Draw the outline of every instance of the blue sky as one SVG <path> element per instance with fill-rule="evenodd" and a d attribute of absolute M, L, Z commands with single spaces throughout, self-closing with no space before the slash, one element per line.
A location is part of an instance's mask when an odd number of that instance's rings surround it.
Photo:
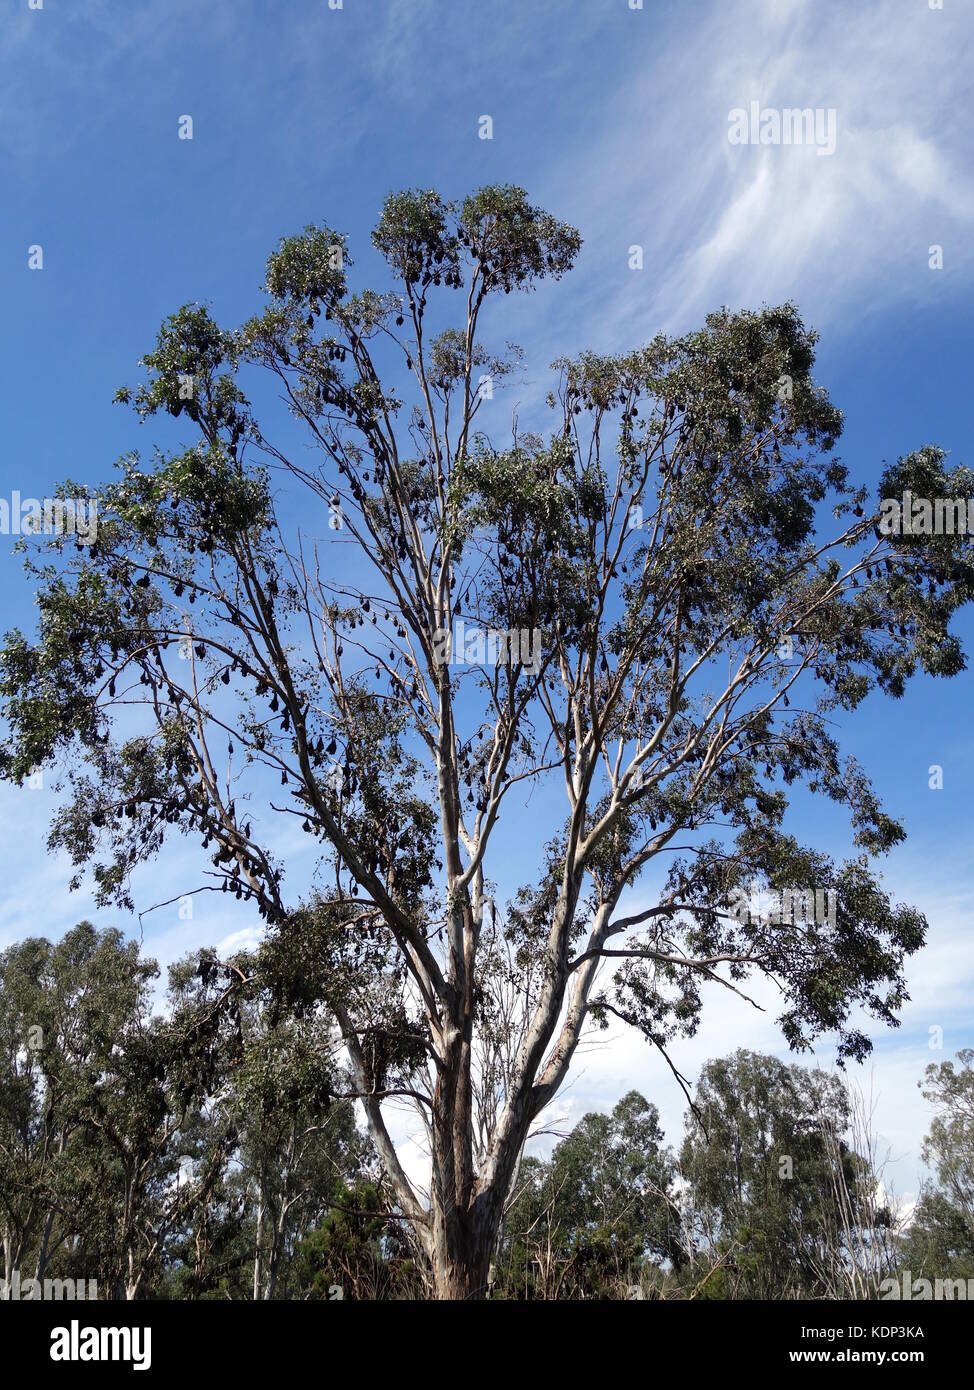
<path fill-rule="evenodd" d="M 111 398 L 116 386 L 131 381 L 162 317 L 187 299 L 210 299 L 220 320 L 233 324 L 257 309 L 264 261 L 281 236 L 319 219 L 348 233 L 357 273 L 378 270 L 367 236 L 387 192 L 416 184 L 454 196 L 491 181 L 522 183 L 533 199 L 580 227 L 585 243 L 577 268 L 564 282 L 505 305 L 498 331 L 524 345 L 528 370 L 517 401 L 527 413 L 545 390 L 548 361 L 586 346 L 613 351 L 698 324 L 707 309 L 794 299 L 822 335 L 817 372 L 848 420 L 839 452 L 857 476 L 874 481 L 883 461 L 932 441 L 970 465 L 974 184 L 970 119 L 974 18 L 961 0 L 877 0 L 865 7 L 829 0 L 647 0 L 640 11 L 623 0 L 347 0 L 335 11 L 322 0 L 153 0 L 44 0 L 40 11 L 10 0 L 0 60 L 2 383 L 4 442 L 1 492 L 40 496 L 60 477 L 102 480 L 122 451 L 153 442 Z M 893 814 L 905 817 L 911 836 L 884 869 L 891 892 L 928 913 L 931 944 L 910 967 L 912 999 L 897 1034 L 878 1034 L 870 1078 L 898 1190 L 915 1192 L 925 1108 L 915 1086 L 925 1064 L 973 1042 L 974 947 L 968 930 L 974 893 L 968 789 L 974 764 L 969 675 L 947 685 L 918 680 L 898 705 L 873 700 L 848 726 L 844 745 L 866 765 Z M 46 854 L 47 792 L 2 790 L 0 947 L 30 932 L 58 933 L 92 911 L 85 893 L 67 898 L 68 868 Z M 659 1104 L 669 1137 L 678 1138 L 681 1096 L 638 1038 L 587 1051 L 557 1112 L 564 1125 L 636 1085 Z M 756 99 L 764 106 L 835 109 L 836 152 L 729 144 L 728 113 Z M 739 1045 L 782 1051 L 774 1021 L 723 995 L 698 1036 L 674 1057 L 691 1078 L 705 1058 Z M 250 927 L 243 915 L 209 909 L 187 924 L 156 913 L 145 922 L 146 945 L 164 960 Z M 30 595 L 5 539 L 0 549 L 4 626 L 30 623 Z M 146 906 L 196 858 L 190 845 L 139 882 Z M 512 835 L 498 878 L 531 868 Z M 815 827 L 827 849 L 843 851 L 832 819 Z M 930 764 L 944 766 L 944 790 L 927 789 Z M 28 270 L 28 246 L 44 247 L 44 270 Z M 178 140 L 178 120 L 193 116 L 193 141 Z M 929 1049 L 929 1028 L 944 1029 L 944 1053 Z M 930 246 L 943 247 L 943 270 L 929 269 Z M 493 140 L 477 138 L 482 115 L 493 118 Z M 643 270 L 629 269 L 631 246 L 643 247 Z"/>

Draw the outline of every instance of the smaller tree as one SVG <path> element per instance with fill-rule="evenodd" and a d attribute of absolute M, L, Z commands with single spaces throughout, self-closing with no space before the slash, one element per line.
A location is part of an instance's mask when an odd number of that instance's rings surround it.
<path fill-rule="evenodd" d="M 184 961 L 172 973 L 172 990 L 179 989 L 183 1013 L 222 1036 L 217 1052 L 221 1068 L 209 1085 L 208 1123 L 232 1145 L 232 1155 L 220 1183 L 219 1202 L 196 1211 L 196 1222 L 206 1220 L 215 1248 L 206 1251 L 205 1267 L 193 1280 L 198 1287 L 266 1301 L 300 1294 L 307 1274 L 307 1258 L 297 1276 L 294 1271 L 295 1248 L 330 1214 L 332 1204 L 361 1182 L 376 1202 L 366 1214 L 373 1220 L 389 1209 L 373 1147 L 356 1126 L 350 1079 L 338 1060 L 342 1043 L 322 1009 L 322 993 L 328 989 L 327 954 L 306 971 L 299 953 L 282 953 L 277 942 L 266 942 L 256 954 L 242 953 L 223 963 L 210 951 Z M 323 928 L 322 917 L 308 914 L 307 929 Z"/>
<path fill-rule="evenodd" d="M 97 1073 L 93 1073 L 80 1113 L 88 1161 L 85 1173 L 85 1228 L 97 1246 L 103 1281 L 116 1298 L 137 1299 L 164 1264 L 168 1244 L 196 1208 L 206 1204 L 219 1181 L 236 1139 L 232 1126 L 206 1123 L 207 1100 L 220 1089 L 239 1049 L 239 1006 L 231 990 L 225 1010 L 204 991 L 188 995 L 178 966 L 170 974 L 168 1018 L 153 1015 L 147 994 L 140 995 L 133 1010 L 111 1042 Z M 145 968 L 157 976 L 156 962 L 143 962 Z"/>
<path fill-rule="evenodd" d="M 728 1058 L 710 1061 L 702 1071 L 680 1158 L 681 1177 L 688 1188 L 683 1201 L 692 1202 L 697 1248 L 687 1272 L 697 1284 L 701 1257 L 708 1266 L 720 1265 L 699 1296 L 768 1299 L 827 1296 L 825 1272 L 844 1236 L 837 1233 L 837 1190 L 846 1193 L 853 1227 L 885 1218 L 874 1212 L 870 1200 L 876 1185 L 868 1164 L 844 1140 L 850 1121 L 849 1095 L 836 1076 L 781 1062 L 773 1057 L 740 1050 Z"/>
<path fill-rule="evenodd" d="M 924 1160 L 935 1169 L 935 1181 L 924 1186 L 901 1252 L 902 1267 L 918 1277 L 943 1278 L 974 1278 L 974 1049 L 962 1049 L 957 1056 L 958 1067 L 951 1061 L 927 1066 L 922 1095 L 934 1106 L 935 1114 L 923 1148 Z"/>
<path fill-rule="evenodd" d="M 0 1222 L 2 1226 L 4 1287 L 9 1291 L 14 1270 L 20 1268 L 41 1212 L 40 1198 L 49 1162 L 53 1124 L 49 1109 L 45 1111 L 43 1081 L 39 1050 L 31 1044 L 42 1036 L 41 979 L 49 950 L 48 943 L 33 938 L 0 953 L 0 1153 Z"/>
<path fill-rule="evenodd" d="M 242 1054 L 223 1104 L 239 1137 L 238 1161 L 254 1213 L 253 1248 L 253 1298 L 267 1300 L 274 1298 L 283 1265 L 298 1238 L 318 1222 L 335 1193 L 344 1191 L 344 1180 L 359 1171 L 371 1148 L 356 1127 L 352 1104 L 335 1099 L 341 1080 L 334 1058 L 339 1045 L 318 1016 L 301 1019 L 278 1017 L 266 994 L 250 1001 L 245 1011 Z"/>
<path fill-rule="evenodd" d="M 362 1176 L 352 1184 L 338 1183 L 333 1190 L 333 1205 L 317 1226 L 302 1238 L 294 1253 L 293 1268 L 296 1297 L 315 1300 L 353 1299 L 357 1300 L 406 1299 L 422 1297 L 428 1285 L 423 1268 L 417 1264 L 412 1244 L 399 1222 L 389 1220 L 387 1196 L 380 1186 Z"/>
<path fill-rule="evenodd" d="M 958 1052 L 959 1070 L 950 1061 L 928 1066 L 923 1094 L 935 1107 L 936 1113 L 924 1146 L 924 1159 L 935 1166 L 939 1185 L 974 1240 L 974 1048 Z"/>
<path fill-rule="evenodd" d="M 628 1287 L 639 1283 L 644 1271 L 679 1257 L 677 1209 L 672 1190 L 674 1171 L 672 1155 L 664 1147 L 657 1109 L 634 1090 L 619 1100 L 610 1115 L 590 1112 L 556 1148 L 548 1162 L 527 1159 L 522 1168 L 522 1181 L 506 1223 L 504 1245 L 499 1262 L 498 1292 L 512 1298 L 624 1297 Z"/>
<path fill-rule="evenodd" d="M 0 955 L 0 1045 L 3 1051 L 3 1073 L 0 1079 L 0 1200 L 3 1210 L 6 1277 L 30 1260 L 34 1278 L 43 1279 L 52 1258 L 65 1248 L 73 1248 L 78 1278 L 104 1278 L 102 1270 L 89 1264 L 91 1246 L 79 1241 L 82 1232 L 92 1235 L 92 1215 L 106 1196 L 96 1177 L 101 1166 L 89 1127 L 100 1096 L 110 1094 L 127 1041 L 136 1036 L 147 1011 L 149 984 L 158 972 L 154 961 L 140 958 L 138 947 L 115 930 L 100 931 L 83 921 L 55 945 L 41 938 L 28 939 Z"/>

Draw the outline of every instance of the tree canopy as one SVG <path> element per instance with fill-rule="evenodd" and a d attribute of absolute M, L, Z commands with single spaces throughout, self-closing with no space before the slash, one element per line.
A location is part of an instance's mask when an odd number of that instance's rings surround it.
<path fill-rule="evenodd" d="M 430 190 L 391 195 L 372 236 L 387 279 L 378 290 L 355 282 L 347 237 L 323 224 L 283 240 L 266 265 L 266 307 L 238 328 L 222 328 L 201 303 L 176 310 L 143 360 L 147 381 L 117 395 L 174 444 L 120 459 L 117 478 L 94 491 L 96 537 L 46 537 L 26 558 L 39 606 L 36 632 L 6 634 L 0 689 L 10 733 L 0 772 L 15 783 L 46 766 L 62 794 L 49 843 L 91 876 L 99 903 L 133 907 L 132 873 L 179 833 L 201 844 L 201 881 L 182 891 L 227 891 L 264 919 L 290 1007 L 321 1010 L 339 1032 L 380 1158 L 447 1297 L 479 1296 L 527 1135 L 566 1077 L 584 1028 L 623 1019 L 662 1051 L 696 1027 L 706 981 L 741 991 L 759 974 L 781 987 L 783 1035 L 796 1050 L 832 1032 L 840 1059 L 867 1053 L 862 1011 L 892 1026 L 905 996 L 904 962 L 924 941 L 922 914 L 886 895 L 872 862 L 904 837 L 854 758 L 842 756 L 835 719 L 875 695 L 899 696 L 914 672 L 951 677 L 965 665 L 950 619 L 971 598 L 974 573 L 966 536 L 888 535 L 877 524 L 883 496 L 969 493 L 972 479 L 933 444 L 901 457 L 871 494 L 834 454 L 843 416 L 812 376 L 816 338 L 793 305 L 711 314 L 698 330 L 611 356 L 586 352 L 553 363 L 547 430 L 499 429 L 495 396 L 520 373 L 520 350 L 483 343 L 506 297 L 570 271 L 581 237 L 514 187 L 495 186 L 453 202 Z M 563 796 L 562 808 L 539 833 L 535 875 L 498 910 L 496 826 L 542 788 Z M 842 863 L 790 833 L 786 811 L 802 787 L 848 815 L 851 853 Z M 429 1133 L 432 1169 L 427 1193 L 409 1181 L 390 1137 L 384 1106 L 405 1096 L 417 1105 Z M 835 915 L 740 912 L 741 893 L 834 893 Z M 321 846 L 314 885 L 291 884 L 279 824 L 298 826 Z M 648 905 L 635 889 L 661 870 L 664 885 Z"/>

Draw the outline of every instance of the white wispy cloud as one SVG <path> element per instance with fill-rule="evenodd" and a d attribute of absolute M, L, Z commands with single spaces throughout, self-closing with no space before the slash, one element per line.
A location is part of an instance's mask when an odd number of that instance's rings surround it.
<path fill-rule="evenodd" d="M 679 7 L 652 61 L 608 99 L 584 139 L 548 172 L 550 197 L 574 185 L 588 244 L 582 267 L 592 311 L 603 340 L 642 341 L 655 328 L 685 327 L 717 303 L 756 304 L 794 297 L 817 324 L 905 301 L 924 301 L 952 276 L 970 276 L 970 234 L 974 213 L 970 131 L 962 120 L 974 30 L 958 6 L 952 14 L 889 1 L 860 8 L 795 0 L 786 5 L 758 0 L 728 0 L 701 13 Z M 728 113 L 754 100 L 764 108 L 835 109 L 837 126 L 836 153 L 824 158 L 808 147 L 734 146 L 728 140 Z M 928 247 L 943 245 L 945 266 L 939 282 L 928 266 Z M 625 256 L 630 244 L 644 246 L 645 270 L 629 272 Z"/>

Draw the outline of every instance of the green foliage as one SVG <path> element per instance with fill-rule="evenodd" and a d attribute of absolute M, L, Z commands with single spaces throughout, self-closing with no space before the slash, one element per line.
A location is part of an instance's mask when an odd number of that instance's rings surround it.
<path fill-rule="evenodd" d="M 934 1115 L 923 1149 L 924 1160 L 934 1169 L 934 1180 L 922 1191 L 900 1251 L 900 1267 L 920 1279 L 974 1278 L 974 1049 L 962 1049 L 957 1055 L 957 1063 L 947 1061 L 927 1066 L 925 1082 L 920 1084 L 925 1098 L 934 1108 Z"/>
<path fill-rule="evenodd" d="M 524 1160 L 514 1200 L 505 1221 L 503 1245 L 497 1261 L 496 1296 L 513 1299 L 618 1298 L 666 1260 L 680 1260 L 672 1155 L 664 1147 L 656 1109 L 634 1090 L 622 1098 L 609 1115 L 590 1113 L 555 1148 L 549 1161 Z"/>
<path fill-rule="evenodd" d="M 374 1159 L 341 1092 L 347 1085 L 335 1061 L 335 1044 L 319 1018 L 282 1016 L 262 962 L 243 956 L 226 963 L 206 952 L 172 967 L 165 1015 L 152 1012 L 151 989 L 158 967 L 116 931 L 98 932 L 83 922 L 56 944 L 32 938 L 0 954 L 0 1223 L 9 1260 L 22 1274 L 96 1280 L 100 1297 L 211 1297 L 292 1296 L 296 1290 L 291 1269 L 296 1243 L 349 1191 L 369 1202 L 369 1237 L 378 1251 L 387 1207 L 383 1190 L 368 1173 Z"/>
<path fill-rule="evenodd" d="M 391 195 L 372 238 L 393 283 L 352 286 L 345 236 L 323 223 L 282 241 L 267 263 L 267 306 L 237 329 L 221 328 L 204 305 L 187 304 L 162 324 L 141 385 L 117 397 L 180 435 L 172 451 L 120 459 L 117 480 L 93 493 L 99 528 L 88 541 L 39 536 L 23 549 L 38 608 L 35 631 L 7 633 L 0 656 L 0 698 L 9 733 L 0 755 L 0 776 L 17 783 L 44 767 L 58 799 L 49 846 L 72 857 L 75 887 L 90 873 L 98 903 L 134 908 L 133 875 L 179 833 L 201 846 L 201 889 L 230 894 L 269 928 L 252 983 L 214 967 L 173 985 L 181 1021 L 146 1023 L 83 1140 L 97 1130 L 106 1191 L 184 1130 L 203 1185 L 221 1191 L 221 1228 L 239 1199 L 218 1156 L 239 1115 L 221 1132 L 200 1121 L 200 1097 L 233 1065 L 257 1102 L 281 1094 L 272 1150 L 335 1109 L 335 1079 L 317 1056 L 332 1028 L 350 1054 L 347 1093 L 361 1098 L 401 1206 L 439 1267 L 440 1289 L 483 1288 L 492 1239 L 530 1126 L 561 1085 L 585 1025 L 624 1019 L 659 1049 L 697 1029 L 705 979 L 740 990 L 761 973 L 781 986 L 783 1035 L 796 1051 L 833 1032 L 840 1062 L 869 1052 L 862 1011 L 893 1027 L 906 994 L 905 963 L 925 939 L 922 914 L 889 898 L 871 861 L 904 837 L 856 762 L 841 755 L 834 726 L 872 695 L 899 696 L 915 672 L 950 677 L 965 663 L 950 623 L 974 594 L 968 538 L 883 535 L 876 508 L 898 490 L 969 490 L 972 478 L 932 445 L 899 459 L 872 500 L 833 453 L 843 416 L 814 378 L 816 338 L 793 304 L 709 315 L 700 329 L 612 356 L 586 352 L 556 361 L 550 431 L 502 440 L 481 429 L 479 372 L 509 387 L 521 354 L 482 343 L 480 311 L 489 300 L 566 274 L 582 246 L 578 232 L 502 184 L 454 202 L 429 189 Z M 509 806 L 557 787 L 566 807 L 540 835 L 538 872 L 486 932 L 492 834 Z M 427 1110 L 449 1259 L 383 1132 L 381 1101 L 405 1093 Z M 855 856 L 839 862 L 788 833 L 790 801 L 802 788 L 847 815 Z M 727 904 L 749 888 L 835 892 L 838 910 L 825 921 L 735 916 Z M 539 660 L 506 652 L 470 669 L 444 658 L 442 638 L 458 620 L 494 633 L 531 633 Z M 257 1177 L 276 1239 L 261 1234 L 259 1284 L 273 1292 L 300 1204 Z M 281 860 L 279 825 L 298 826 L 317 849 L 314 882 L 296 891 Z M 627 919 L 619 903 L 655 860 L 668 865 L 659 901 Z M 274 504 L 279 478 L 298 489 L 300 526 L 286 534 Z M 496 1112 L 475 1120 L 473 1072 L 480 1048 Z M 31 1078 L 18 1072 L 7 1105 L 30 1109 Z M 249 1052 L 248 1010 L 257 1010 L 263 1051 Z M 104 1136 L 134 1131 L 110 1164 Z M 165 1184 L 140 1196 L 164 1216 Z M 147 1270 L 166 1242 L 142 1239 Z M 767 1238 L 746 1214 L 749 1251 Z M 290 413 L 275 439 L 274 398 Z M 512 1005 L 512 970 L 527 982 Z M 309 448 L 291 449 L 296 424 Z"/>
<path fill-rule="evenodd" d="M 404 1299 L 416 1297 L 423 1287 L 419 1272 L 394 1223 L 388 1222 L 383 1195 L 373 1183 L 361 1178 L 351 1185 L 337 1184 L 333 1196 L 334 1205 L 321 1222 L 301 1239 L 294 1252 L 294 1280 L 304 1299 L 333 1301 L 337 1298 L 360 1300 Z"/>
<path fill-rule="evenodd" d="M 772 1057 L 740 1051 L 730 1057 L 708 1063 L 701 1074 L 680 1157 L 680 1174 L 692 1194 L 693 1221 L 700 1244 L 716 1259 L 726 1258 L 728 1267 L 700 1293 L 702 1297 L 725 1297 L 730 1287 L 738 1298 L 823 1297 L 821 1254 L 837 1204 L 829 1134 L 838 1140 L 844 1177 L 854 1209 L 860 1210 L 859 1183 L 866 1192 L 875 1179 L 863 1159 L 850 1150 L 843 1139 L 850 1121 L 847 1094 L 837 1079 L 827 1073 L 784 1064 Z"/>

